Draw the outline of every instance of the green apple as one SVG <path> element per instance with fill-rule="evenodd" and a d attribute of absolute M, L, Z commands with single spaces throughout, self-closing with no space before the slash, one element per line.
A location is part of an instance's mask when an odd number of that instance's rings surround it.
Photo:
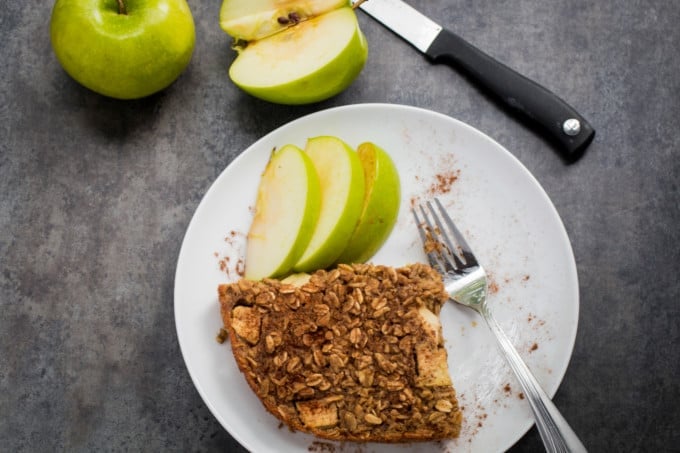
<path fill-rule="evenodd" d="M 245 277 L 254 281 L 267 277 L 277 277 L 289 273 L 306 248 L 313 234 L 320 210 L 321 198 L 320 182 L 313 162 L 301 149 L 293 145 L 287 145 L 273 152 L 261 178 L 255 205 L 254 217 L 247 236 L 245 271 Z"/>
<path fill-rule="evenodd" d="M 357 226 L 346 248 L 338 258 L 336 263 L 354 263 L 365 262 L 375 254 L 388 238 L 396 222 L 401 201 L 400 190 L 400 180 L 398 172 L 389 154 L 373 143 L 367 142 L 362 144 L 356 149 L 364 170 L 365 182 L 365 194 L 361 216 Z"/>
<path fill-rule="evenodd" d="M 362 165 L 356 152 L 339 138 L 330 136 L 322 136 L 309 139 L 304 150 L 313 162 L 319 177 L 321 193 L 321 205 L 318 221 L 306 250 L 293 268 L 295 272 L 309 272 L 327 267 L 334 263 L 337 258 L 344 249 L 356 226 L 362 211 L 365 187 Z"/>
<path fill-rule="evenodd" d="M 349 4 L 346 0 L 251 0 L 247 1 L 241 0 L 224 0 L 220 12 L 220 25 L 223 30 L 235 39 L 245 41 L 255 41 L 271 35 L 285 28 Z"/>
<path fill-rule="evenodd" d="M 354 9 L 348 7 L 342 7 L 297 23 L 263 39 L 249 42 L 244 48 L 236 48 L 239 53 L 229 69 L 229 76 L 236 85 L 249 94 L 267 101 L 284 104 L 304 104 L 316 102 L 332 97 L 347 88 L 356 78 L 362 70 L 368 55 L 367 41 L 360 29 Z"/>
<path fill-rule="evenodd" d="M 56 0 L 52 11 L 50 31 L 52 45 L 58 60 L 68 74 L 84 86 L 98 93 L 115 98 L 124 99 L 141 98 L 162 90 L 176 80 L 190 62 L 195 43 L 195 30 L 193 18 L 186 0 Z"/>

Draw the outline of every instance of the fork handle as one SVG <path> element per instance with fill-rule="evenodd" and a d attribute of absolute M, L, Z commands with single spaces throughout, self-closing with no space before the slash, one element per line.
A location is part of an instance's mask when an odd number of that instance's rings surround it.
<path fill-rule="evenodd" d="M 526 397 L 530 405 L 535 418 L 537 428 L 545 446 L 547 452 L 586 452 L 587 450 L 532 374 L 498 323 L 484 304 L 479 311 L 494 334 L 498 344 L 503 352 L 505 357 L 520 383 Z"/>

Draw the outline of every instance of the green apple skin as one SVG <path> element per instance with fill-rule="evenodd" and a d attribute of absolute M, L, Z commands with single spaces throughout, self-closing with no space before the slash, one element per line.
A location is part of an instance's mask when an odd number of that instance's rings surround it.
<path fill-rule="evenodd" d="M 52 46 L 58 60 L 67 73 L 82 85 L 102 95 L 120 99 L 133 99 L 148 96 L 165 88 L 178 78 L 190 62 L 195 43 L 195 30 L 193 18 L 186 0 L 125 0 L 127 14 L 120 14 L 117 0 L 56 0 L 52 12 L 50 30 Z"/>
<path fill-rule="evenodd" d="M 313 163 L 306 153 L 294 145 L 287 145 L 273 152 L 263 173 L 258 190 L 253 220 L 247 236 L 245 271 L 245 279 L 256 280 L 268 277 L 279 277 L 288 274 L 305 250 L 313 234 L 320 210 L 321 198 L 320 182 Z"/>
<path fill-rule="evenodd" d="M 364 66 L 368 55 L 368 47 L 366 39 L 360 29 L 354 10 L 348 7 L 343 7 L 298 24 L 265 39 L 248 44 L 239 54 L 229 69 L 229 76 L 236 85 L 246 92 L 258 98 L 275 103 L 292 105 L 307 104 L 322 101 L 338 94 L 344 90 L 357 78 Z"/>
<path fill-rule="evenodd" d="M 308 139 L 305 150 L 314 164 L 320 181 L 321 195 L 321 206 L 318 221 L 306 250 L 292 269 L 296 272 L 311 272 L 329 267 L 343 251 L 356 226 L 362 211 L 365 187 L 363 169 L 357 153 L 339 138 L 330 136 L 321 136 Z"/>
<path fill-rule="evenodd" d="M 304 21 L 341 7 L 350 5 L 347 0 L 224 0 L 220 10 L 220 26 L 228 34 L 237 40 L 250 41 L 259 40 L 276 33 L 300 21 Z"/>
<path fill-rule="evenodd" d="M 395 165 L 388 153 L 373 143 L 367 142 L 358 146 L 357 151 L 364 169 L 365 181 L 365 196 L 362 214 L 356 228 L 345 249 L 337 259 L 336 263 L 360 263 L 369 260 L 380 248 L 388 238 L 396 222 L 401 202 L 401 189 L 399 175 Z"/>

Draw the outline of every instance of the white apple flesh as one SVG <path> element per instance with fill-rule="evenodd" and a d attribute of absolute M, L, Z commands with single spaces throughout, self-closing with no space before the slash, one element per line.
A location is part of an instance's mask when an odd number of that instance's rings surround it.
<path fill-rule="evenodd" d="M 300 22 L 347 5 L 347 0 L 247 0 L 225 0 L 222 4 L 220 12 L 220 26 L 228 34 L 238 40 L 249 41 L 254 41 L 262 39 Z"/>
<path fill-rule="evenodd" d="M 368 50 L 365 38 L 360 30 L 355 12 L 349 7 L 342 7 L 297 24 L 264 39 L 249 43 L 239 54 L 230 67 L 229 74 L 232 81 L 247 93 L 267 101 L 284 104 L 304 104 L 320 101 L 336 95 L 348 87 L 356 78 L 362 70 L 367 58 Z"/>
<path fill-rule="evenodd" d="M 304 151 L 311 159 L 319 177 L 321 192 L 321 206 L 318 220 L 311 239 L 301 258 L 292 268 L 297 272 L 310 272 L 330 266 L 344 249 L 356 226 L 362 211 L 365 187 L 362 165 L 356 152 L 340 139 L 330 136 L 322 136 L 309 139 Z"/>
<path fill-rule="evenodd" d="M 245 278 L 253 280 L 284 275 L 290 272 L 292 268 L 306 248 L 312 236 L 320 210 L 320 184 L 313 162 L 302 150 L 293 145 L 287 145 L 273 152 L 262 176 L 256 200 L 254 217 L 247 237 Z"/>

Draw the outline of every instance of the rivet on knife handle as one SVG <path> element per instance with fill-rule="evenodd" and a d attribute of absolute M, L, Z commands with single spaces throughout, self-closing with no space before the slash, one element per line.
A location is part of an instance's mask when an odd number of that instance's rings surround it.
<path fill-rule="evenodd" d="M 542 86 L 520 74 L 494 59 L 450 31 L 443 29 L 424 53 L 434 62 L 443 62 L 461 68 L 512 108 L 540 125 L 547 134 L 558 143 L 563 154 L 569 160 L 575 160 L 581 156 L 594 137 L 595 131 L 586 120 L 577 111 L 556 95 Z"/>

